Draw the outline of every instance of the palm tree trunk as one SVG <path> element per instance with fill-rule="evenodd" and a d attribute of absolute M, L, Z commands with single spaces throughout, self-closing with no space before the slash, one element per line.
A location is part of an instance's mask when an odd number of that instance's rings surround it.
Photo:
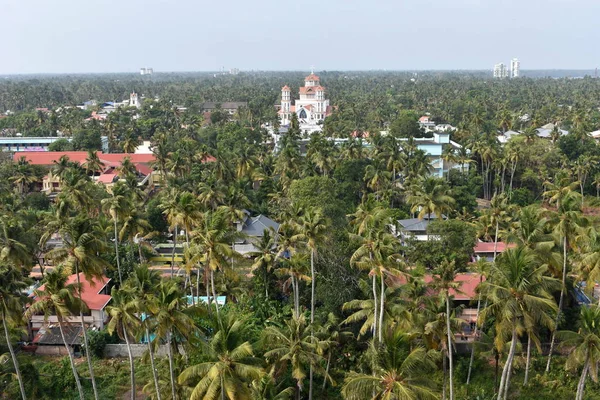
<path fill-rule="evenodd" d="M 172 344 L 171 341 L 172 341 L 171 336 L 171 332 L 170 329 L 167 333 L 167 345 L 169 361 L 170 379 L 171 386 L 172 392 L 172 400 L 176 400 L 177 399 L 175 383 L 174 364 Z"/>
<path fill-rule="evenodd" d="M 63 323 L 61 318 L 59 318 L 58 323 L 61 336 L 69 357 L 71 367 L 73 372 L 80 398 L 80 400 L 84 400 L 85 399 L 83 391 L 78 373 L 73 359 L 73 355 L 64 335 Z"/>
<path fill-rule="evenodd" d="M 516 169 L 517 164 L 516 161 L 513 164 L 513 165 L 511 173 L 510 183 L 509 187 L 509 191 L 512 192 L 513 185 L 513 181 Z"/>
<path fill-rule="evenodd" d="M 454 400 L 453 374 L 453 364 L 452 345 L 452 341 L 451 334 L 452 334 L 450 326 L 450 299 L 447 293 L 446 298 L 446 318 L 447 340 L 448 353 L 449 367 L 449 395 L 450 400 Z"/>
<path fill-rule="evenodd" d="M 565 235 L 563 238 L 563 260 L 562 283 L 561 290 L 560 294 L 557 315 L 556 316 L 554 329 L 552 334 L 548 359 L 545 372 L 549 372 L 551 363 L 552 356 L 554 349 L 556 332 L 558 328 L 559 321 L 563 306 L 564 298 L 564 294 L 566 285 L 567 263 L 567 239 Z"/>
<path fill-rule="evenodd" d="M 158 375 L 157 370 L 155 366 L 155 362 L 154 355 L 150 338 L 150 333 L 148 327 L 146 327 L 146 334 L 149 354 L 155 387 L 157 398 L 157 400 L 161 400 Z"/>
<path fill-rule="evenodd" d="M 135 373 L 135 369 L 134 360 L 128 335 L 125 326 L 123 326 L 123 334 L 126 344 L 129 358 L 130 368 L 131 393 L 131 400 L 136 400 L 136 394 Z"/>
<path fill-rule="evenodd" d="M 269 299 L 268 286 L 268 269 L 266 263 L 264 266 L 264 276 L 263 274 L 264 279 L 265 291 L 265 297 L 267 301 Z"/>
<path fill-rule="evenodd" d="M 119 280 L 119 284 L 121 285 L 123 284 L 122 275 L 120 264 L 119 250 L 118 247 L 118 233 L 117 218 L 114 218 L 114 232 L 115 252 L 117 265 Z"/>
<path fill-rule="evenodd" d="M 315 280 L 316 278 L 314 266 L 314 257 L 315 249 L 311 250 L 311 316 L 310 320 L 312 325 L 314 323 L 314 319 L 315 299 L 315 284 L 316 284 Z"/>
<path fill-rule="evenodd" d="M 324 379 L 322 388 L 323 390 L 324 391 L 326 387 L 327 380 L 328 374 L 329 376 L 330 363 L 332 355 L 332 351 L 330 349 L 328 356 L 327 362 Z"/>
<path fill-rule="evenodd" d="M 590 364 L 588 359 L 585 364 L 583 369 L 582 372 L 577 388 L 576 400 L 583 400 L 583 397 L 585 388 L 585 384 Z"/>
<path fill-rule="evenodd" d="M 527 385 L 529 376 L 530 363 L 531 359 L 531 336 L 532 335 L 528 334 L 527 353 L 526 360 L 526 364 L 524 381 L 524 385 Z"/>
<path fill-rule="evenodd" d="M 478 296 L 477 310 L 476 315 L 476 320 L 474 334 L 474 338 L 473 340 L 471 352 L 467 378 L 466 384 L 469 385 L 471 376 L 473 361 L 474 363 L 475 347 L 475 343 L 477 339 L 478 325 L 479 317 L 481 306 L 481 292 Z M 480 284 L 482 280 L 480 276 L 480 278 Z"/>
<path fill-rule="evenodd" d="M 372 331 L 374 333 L 372 334 L 374 339 L 377 337 L 378 308 L 377 293 L 376 282 L 376 278 L 375 274 L 373 274 L 372 281 L 372 288 L 374 300 L 374 315 Z"/>
<path fill-rule="evenodd" d="M 99 399 L 93 368 L 90 351 L 87 332 L 86 327 L 84 322 L 84 318 L 82 310 L 80 308 L 79 312 L 80 320 L 83 332 L 84 339 L 85 353 L 86 357 L 93 389 L 94 395 L 95 400 Z M 78 262 L 76 262 L 75 266 L 77 282 L 78 287 L 81 288 L 80 275 L 78 269 Z M 81 290 L 77 290 L 79 299 L 82 303 L 84 302 L 81 296 L 82 295 Z"/>
<path fill-rule="evenodd" d="M 505 366 L 504 366 L 500 382 L 500 385 L 497 396 L 497 400 L 503 400 L 505 391 L 508 389 L 507 384 L 508 374 L 516 346 L 517 336 L 516 331 L 516 327 L 513 325 L 511 344 L 510 349 Z"/>
<path fill-rule="evenodd" d="M 176 224 L 173 233 L 173 245 L 171 257 L 171 278 L 175 277 L 174 276 L 175 255 L 177 240 L 177 234 L 178 228 Z"/>
<path fill-rule="evenodd" d="M 446 384 L 447 378 L 447 357 L 445 353 L 443 351 L 443 376 L 442 395 L 442 400 L 446 400 L 447 397 L 446 392 L 447 382 Z"/>
<path fill-rule="evenodd" d="M 214 272 L 211 268 L 210 276 L 212 293 L 216 310 L 217 316 L 217 318 L 220 324 L 220 313 L 219 309 L 218 300 L 216 293 L 214 281 Z"/>
<path fill-rule="evenodd" d="M 499 229 L 499 221 L 497 216 L 496 218 L 495 236 L 494 239 L 494 251 L 493 258 L 494 262 L 496 260 L 497 252 L 497 248 Z"/>
<path fill-rule="evenodd" d="M 382 272 L 381 281 L 380 303 L 379 312 L 379 342 L 382 342 L 383 320 L 384 316 L 385 289 L 385 283 L 383 274 Z"/>
<path fill-rule="evenodd" d="M 26 395 L 25 391 L 22 377 L 21 372 L 19 366 L 18 360 L 11 342 L 8 327 L 6 321 L 6 314 L 3 309 L 2 316 L 3 326 L 4 328 L 7 345 L 11 356 L 17 377 L 21 394 L 23 400 L 26 400 Z"/>

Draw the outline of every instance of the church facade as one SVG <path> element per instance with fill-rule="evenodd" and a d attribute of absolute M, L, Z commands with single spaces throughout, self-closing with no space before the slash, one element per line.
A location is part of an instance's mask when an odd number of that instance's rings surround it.
<path fill-rule="evenodd" d="M 328 99 L 325 98 L 325 88 L 320 85 L 320 78 L 312 72 L 310 75 L 305 78 L 305 85 L 299 88 L 299 98 L 292 103 L 291 90 L 287 85 L 282 88 L 281 104 L 278 112 L 282 126 L 288 126 L 291 121 L 293 113 L 296 113 L 301 126 L 317 125 L 319 121 L 323 121 L 326 117 L 330 115 L 332 110 Z"/>

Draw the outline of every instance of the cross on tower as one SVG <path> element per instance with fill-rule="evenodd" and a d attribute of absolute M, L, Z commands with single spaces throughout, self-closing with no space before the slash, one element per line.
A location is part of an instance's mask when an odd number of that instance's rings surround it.
<path fill-rule="evenodd" d="M 314 65 L 311 65 L 311 74 L 314 74 Z"/>

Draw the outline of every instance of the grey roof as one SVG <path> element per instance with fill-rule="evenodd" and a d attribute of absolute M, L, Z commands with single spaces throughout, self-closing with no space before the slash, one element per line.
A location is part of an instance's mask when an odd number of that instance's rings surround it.
<path fill-rule="evenodd" d="M 434 212 L 428 217 L 426 214 L 423 219 L 415 218 L 408 219 L 398 220 L 398 224 L 402 227 L 403 230 L 411 232 L 426 231 L 427 227 L 429 223 L 437 218 Z M 442 219 L 446 219 L 446 216 L 442 214 Z"/>
<path fill-rule="evenodd" d="M 211 109 L 215 109 L 217 105 L 219 105 L 220 104 L 222 109 L 237 109 L 240 107 L 246 107 L 248 103 L 246 102 L 205 102 L 202 106 L 203 111 L 204 110 Z"/>
<path fill-rule="evenodd" d="M 251 237 L 259 237 L 263 236 L 264 230 L 272 229 L 276 232 L 278 231 L 280 224 L 265 216 L 261 214 L 261 215 L 254 217 L 248 218 L 245 222 L 244 226 L 241 231 L 244 234 Z"/>
<path fill-rule="evenodd" d="M 538 132 L 537 135 L 539 137 L 546 138 L 550 138 L 552 134 L 552 129 L 539 128 L 535 130 Z M 561 137 L 562 136 L 567 135 L 570 133 L 569 132 L 565 130 L 559 129 Z"/>
<path fill-rule="evenodd" d="M 428 225 L 430 221 L 426 219 L 411 218 L 413 219 L 398 220 L 398 222 L 405 231 L 413 232 L 418 231 L 426 231 Z"/>
<path fill-rule="evenodd" d="M 42 345 L 64 345 L 60 331 L 59 325 L 50 325 L 42 328 L 41 327 L 33 342 Z M 81 343 L 82 329 L 80 324 L 75 324 L 71 325 L 66 323 L 63 326 L 66 342 L 70 345 L 80 345 Z"/>

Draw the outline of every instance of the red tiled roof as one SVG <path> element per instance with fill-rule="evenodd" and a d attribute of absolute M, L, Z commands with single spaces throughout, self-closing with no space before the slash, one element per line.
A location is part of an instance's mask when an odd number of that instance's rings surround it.
<path fill-rule="evenodd" d="M 117 174 L 111 173 L 104 173 L 106 174 L 101 174 L 98 178 L 98 182 L 107 184 L 113 182 L 116 175 Z"/>
<path fill-rule="evenodd" d="M 152 168 L 145 164 L 139 163 L 141 164 L 135 164 L 135 167 L 138 172 L 143 175 L 146 176 L 150 175 L 152 172 L 153 171 Z"/>
<path fill-rule="evenodd" d="M 310 74 L 310 75 L 305 78 L 305 81 L 318 81 L 321 79 L 318 76 L 313 73 Z"/>
<path fill-rule="evenodd" d="M 286 86 L 282 87 L 282 91 L 289 91 L 291 90 L 289 86 L 285 85 Z"/>
<path fill-rule="evenodd" d="M 477 295 L 476 289 L 480 282 L 480 274 L 476 273 L 460 273 L 456 275 L 455 282 L 460 283 L 458 290 L 459 294 L 455 289 L 450 289 L 450 295 L 456 300 L 463 301 L 475 299 Z M 428 274 L 423 277 L 425 284 L 431 284 L 434 280 L 434 275 Z M 400 284 L 404 284 L 407 280 L 403 277 L 401 277 L 396 280 Z M 482 281 L 485 281 L 485 277 L 483 277 Z"/>
<path fill-rule="evenodd" d="M 310 93 L 314 92 L 314 87 L 300 87 L 299 91 L 301 95 L 302 94 L 306 94 L 310 92 Z"/>
<path fill-rule="evenodd" d="M 428 121 L 430 117 L 428 116 L 423 116 L 419 118 L 419 122 L 423 122 Z"/>
<path fill-rule="evenodd" d="M 45 152 L 16 152 L 13 156 L 13 161 L 18 161 L 21 157 L 25 157 L 28 162 L 33 165 L 51 165 L 56 161 L 57 161 L 64 155 L 68 157 L 70 161 L 82 164 L 87 160 L 88 153 L 84 151 L 65 151 L 55 152 L 47 151 Z M 107 166 L 119 166 L 125 157 L 129 157 L 132 163 L 149 163 L 155 160 L 154 154 L 138 154 L 116 153 L 103 153 L 98 150 L 97 154 L 100 160 Z"/>
<path fill-rule="evenodd" d="M 325 91 L 325 88 L 321 86 L 317 86 L 313 88 L 317 91 Z"/>
<path fill-rule="evenodd" d="M 80 272 L 81 290 L 81 298 L 87 305 L 90 310 L 103 310 L 107 304 L 111 299 L 111 295 L 99 294 L 99 293 L 108 283 L 110 279 L 104 275 L 100 278 L 94 278 L 91 282 L 86 280 L 84 275 Z M 68 277 L 66 284 L 72 284 L 77 282 L 76 274 L 73 274 Z M 43 290 L 45 285 L 41 285 L 39 290 Z"/>
<path fill-rule="evenodd" d="M 474 248 L 474 253 L 494 253 L 495 242 L 477 242 Z M 497 242 L 497 252 L 500 253 L 504 251 L 507 247 L 512 248 L 516 246 L 514 243 L 507 244 L 503 242 Z"/>

